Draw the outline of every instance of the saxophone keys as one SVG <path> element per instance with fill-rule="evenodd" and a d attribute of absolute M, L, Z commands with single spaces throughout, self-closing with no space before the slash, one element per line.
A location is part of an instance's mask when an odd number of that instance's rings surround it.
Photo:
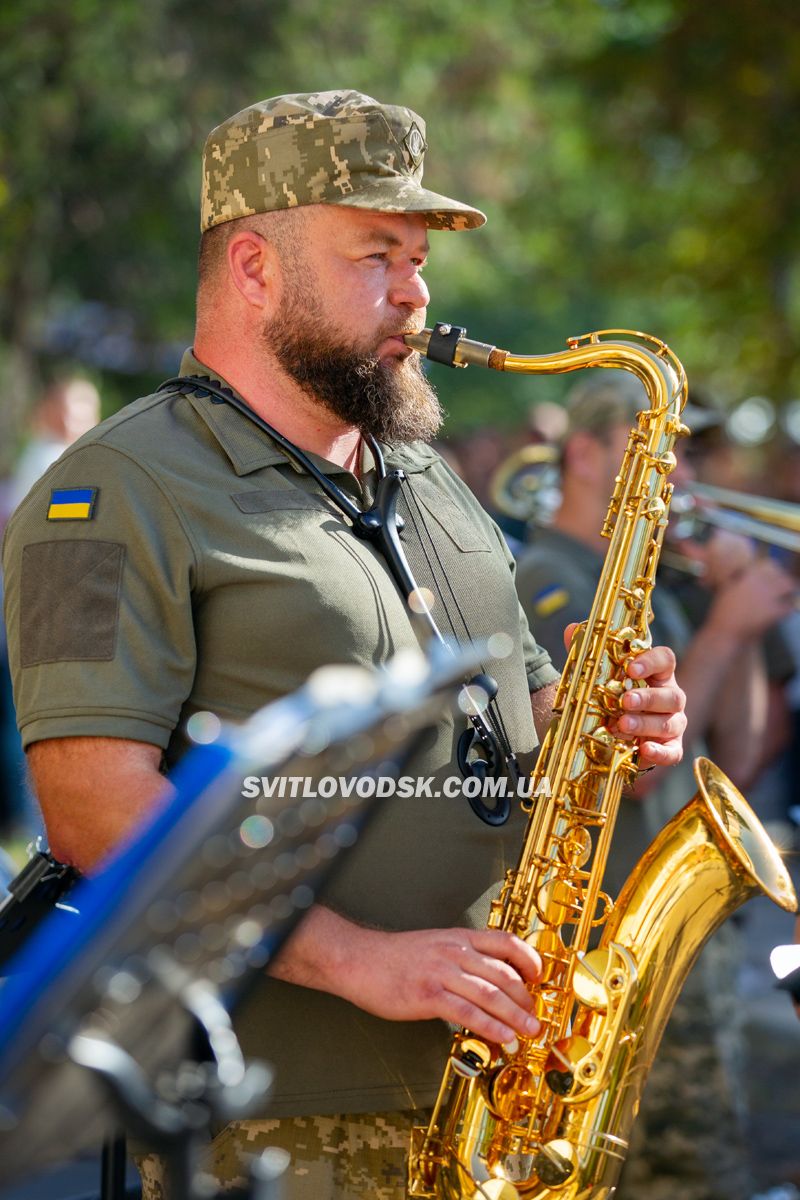
<path fill-rule="evenodd" d="M 565 945 L 557 930 L 546 928 L 540 928 L 523 937 L 527 944 L 539 954 L 542 964 L 542 969 L 539 982 L 540 987 L 544 985 L 560 981 L 566 969 L 568 957 Z"/>
<path fill-rule="evenodd" d="M 582 895 L 578 888 L 568 880 L 556 878 L 549 881 L 540 888 L 535 901 L 539 915 L 549 926 L 560 926 L 569 920 L 573 920 L 580 914 Z"/>
<path fill-rule="evenodd" d="M 574 1088 L 576 1071 L 581 1061 L 585 1059 L 591 1049 L 590 1043 L 583 1037 L 573 1035 L 557 1042 L 552 1046 L 545 1064 L 544 1077 L 549 1088 L 556 1096 L 568 1096 Z"/>
<path fill-rule="evenodd" d="M 610 958 L 609 952 L 605 950 L 595 950 L 580 955 L 573 974 L 572 988 L 577 998 L 580 1002 L 593 1009 L 605 1010 L 608 1006 L 608 995 L 606 983 Z"/>
<path fill-rule="evenodd" d="M 530 1116 L 538 1088 L 538 1076 L 525 1062 L 509 1064 L 499 1069 L 489 1082 L 488 1093 L 489 1104 L 493 1113 L 502 1120 L 514 1125 L 523 1125 Z"/>
<path fill-rule="evenodd" d="M 621 699 L 627 689 L 625 681 L 613 679 L 596 689 L 600 698 L 600 707 L 605 713 L 615 716 L 621 712 Z"/>
<path fill-rule="evenodd" d="M 498 1177 L 494 1177 L 480 1183 L 474 1192 L 469 1196 L 468 1200 L 520 1200 L 520 1194 L 516 1187 L 509 1180 Z"/>
<path fill-rule="evenodd" d="M 628 589 L 622 589 L 622 595 L 630 609 L 634 612 L 639 612 L 645 605 L 648 595 L 648 590 L 640 584 Z"/>
<path fill-rule="evenodd" d="M 483 1074 L 490 1065 L 492 1056 L 489 1047 L 483 1042 L 476 1038 L 463 1038 L 450 1057 L 449 1064 L 452 1070 L 462 1078 L 473 1079 Z"/>
<path fill-rule="evenodd" d="M 601 724 L 590 734 L 585 734 L 582 739 L 582 746 L 588 758 L 594 763 L 601 765 L 607 765 L 612 759 L 617 743 L 617 739 L 613 733 Z"/>
<path fill-rule="evenodd" d="M 665 518 L 667 510 L 667 506 L 664 500 L 659 496 L 654 496 L 647 500 L 642 509 L 642 515 L 648 519 L 655 521 L 660 521 Z"/>
<path fill-rule="evenodd" d="M 636 627 L 629 625 L 612 631 L 608 638 L 607 647 L 610 658 L 615 664 L 623 666 L 630 657 L 632 652 L 632 644 L 639 638 L 639 632 Z"/>
<path fill-rule="evenodd" d="M 548 1143 L 543 1144 L 534 1158 L 533 1164 L 541 1182 L 549 1187 L 557 1187 L 566 1183 L 574 1172 L 577 1162 L 577 1155 L 573 1145 L 564 1139 L 556 1139 Z"/>
<path fill-rule="evenodd" d="M 558 853 L 562 862 L 574 868 L 580 868 L 587 863 L 592 853 L 593 845 L 591 834 L 584 826 L 572 826 L 561 839 L 558 846 Z"/>

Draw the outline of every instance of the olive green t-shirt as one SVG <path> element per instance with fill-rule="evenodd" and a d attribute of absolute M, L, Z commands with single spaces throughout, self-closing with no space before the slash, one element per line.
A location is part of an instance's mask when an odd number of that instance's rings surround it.
<path fill-rule="evenodd" d="M 266 434 L 232 406 L 203 393 L 161 392 L 137 401 L 75 443 L 34 488 L 10 522 L 5 542 L 6 616 L 18 719 L 25 745 L 46 738 L 92 735 L 139 740 L 160 746 L 170 765 L 186 750 L 185 722 L 194 712 L 211 710 L 224 720 L 238 721 L 300 686 L 314 669 L 332 661 L 377 666 L 418 640 L 403 600 L 376 548 L 354 536 L 348 522 L 310 476 L 291 465 Z M 428 445 L 385 447 L 387 465 L 406 471 L 399 510 L 405 519 L 403 545 L 419 585 L 433 590 L 438 626 L 463 642 L 503 630 L 514 642 L 510 657 L 485 663 L 499 684 L 500 711 L 514 749 L 528 758 L 537 746 L 528 695 L 558 678 L 546 654 L 532 639 L 513 588 L 514 563 L 498 530 L 464 485 Z M 387 1023 L 325 993 L 265 979 L 235 1016 L 245 1051 L 274 1063 L 278 1087 L 269 1110 L 276 1115 L 388 1109 L 432 1101 L 450 1037 L 442 1022 Z M 421 799 L 388 800 L 325 893 L 324 900 L 351 919 L 393 930 L 485 922 L 488 893 L 517 858 L 523 824 L 519 813 L 500 831 L 481 824 L 463 799 Z M 454 774 L 454 745 L 465 724 L 447 714 L 404 773 L 440 778 Z M 374 471 L 359 478 L 317 457 L 315 463 L 363 506 L 371 500 Z M 181 364 L 182 375 L 211 375 L 188 353 Z"/>

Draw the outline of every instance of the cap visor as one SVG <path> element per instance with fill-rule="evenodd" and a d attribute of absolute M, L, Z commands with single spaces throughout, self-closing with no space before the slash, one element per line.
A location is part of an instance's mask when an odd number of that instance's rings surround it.
<path fill-rule="evenodd" d="M 477 228 L 486 223 L 487 218 L 483 212 L 453 199 L 422 188 L 403 177 L 381 179 L 379 185 L 343 197 L 336 203 L 346 206 L 393 213 L 417 213 L 426 216 L 428 227 L 432 229 L 452 231 Z"/>

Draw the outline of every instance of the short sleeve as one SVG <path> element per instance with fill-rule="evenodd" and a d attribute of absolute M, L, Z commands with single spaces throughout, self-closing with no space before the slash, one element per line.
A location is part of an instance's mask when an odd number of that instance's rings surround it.
<path fill-rule="evenodd" d="M 105 444 L 95 443 L 67 452 L 34 488 L 9 522 L 4 544 L 6 625 L 18 723 L 25 746 L 42 739 L 76 736 L 112 736 L 167 746 L 195 676 L 195 644 L 192 608 L 197 556 L 174 501 L 154 474 L 127 454 Z"/>

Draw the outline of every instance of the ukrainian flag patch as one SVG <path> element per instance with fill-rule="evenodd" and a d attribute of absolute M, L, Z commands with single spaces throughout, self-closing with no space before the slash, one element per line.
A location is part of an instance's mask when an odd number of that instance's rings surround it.
<path fill-rule="evenodd" d="M 47 520 L 87 520 L 93 517 L 98 488 L 71 488 L 69 489 L 52 489 L 47 515 Z"/>
<path fill-rule="evenodd" d="M 570 598 L 567 590 L 562 585 L 551 585 L 537 593 L 533 599 L 534 612 L 537 616 L 546 617 L 553 615 L 567 604 Z"/>

